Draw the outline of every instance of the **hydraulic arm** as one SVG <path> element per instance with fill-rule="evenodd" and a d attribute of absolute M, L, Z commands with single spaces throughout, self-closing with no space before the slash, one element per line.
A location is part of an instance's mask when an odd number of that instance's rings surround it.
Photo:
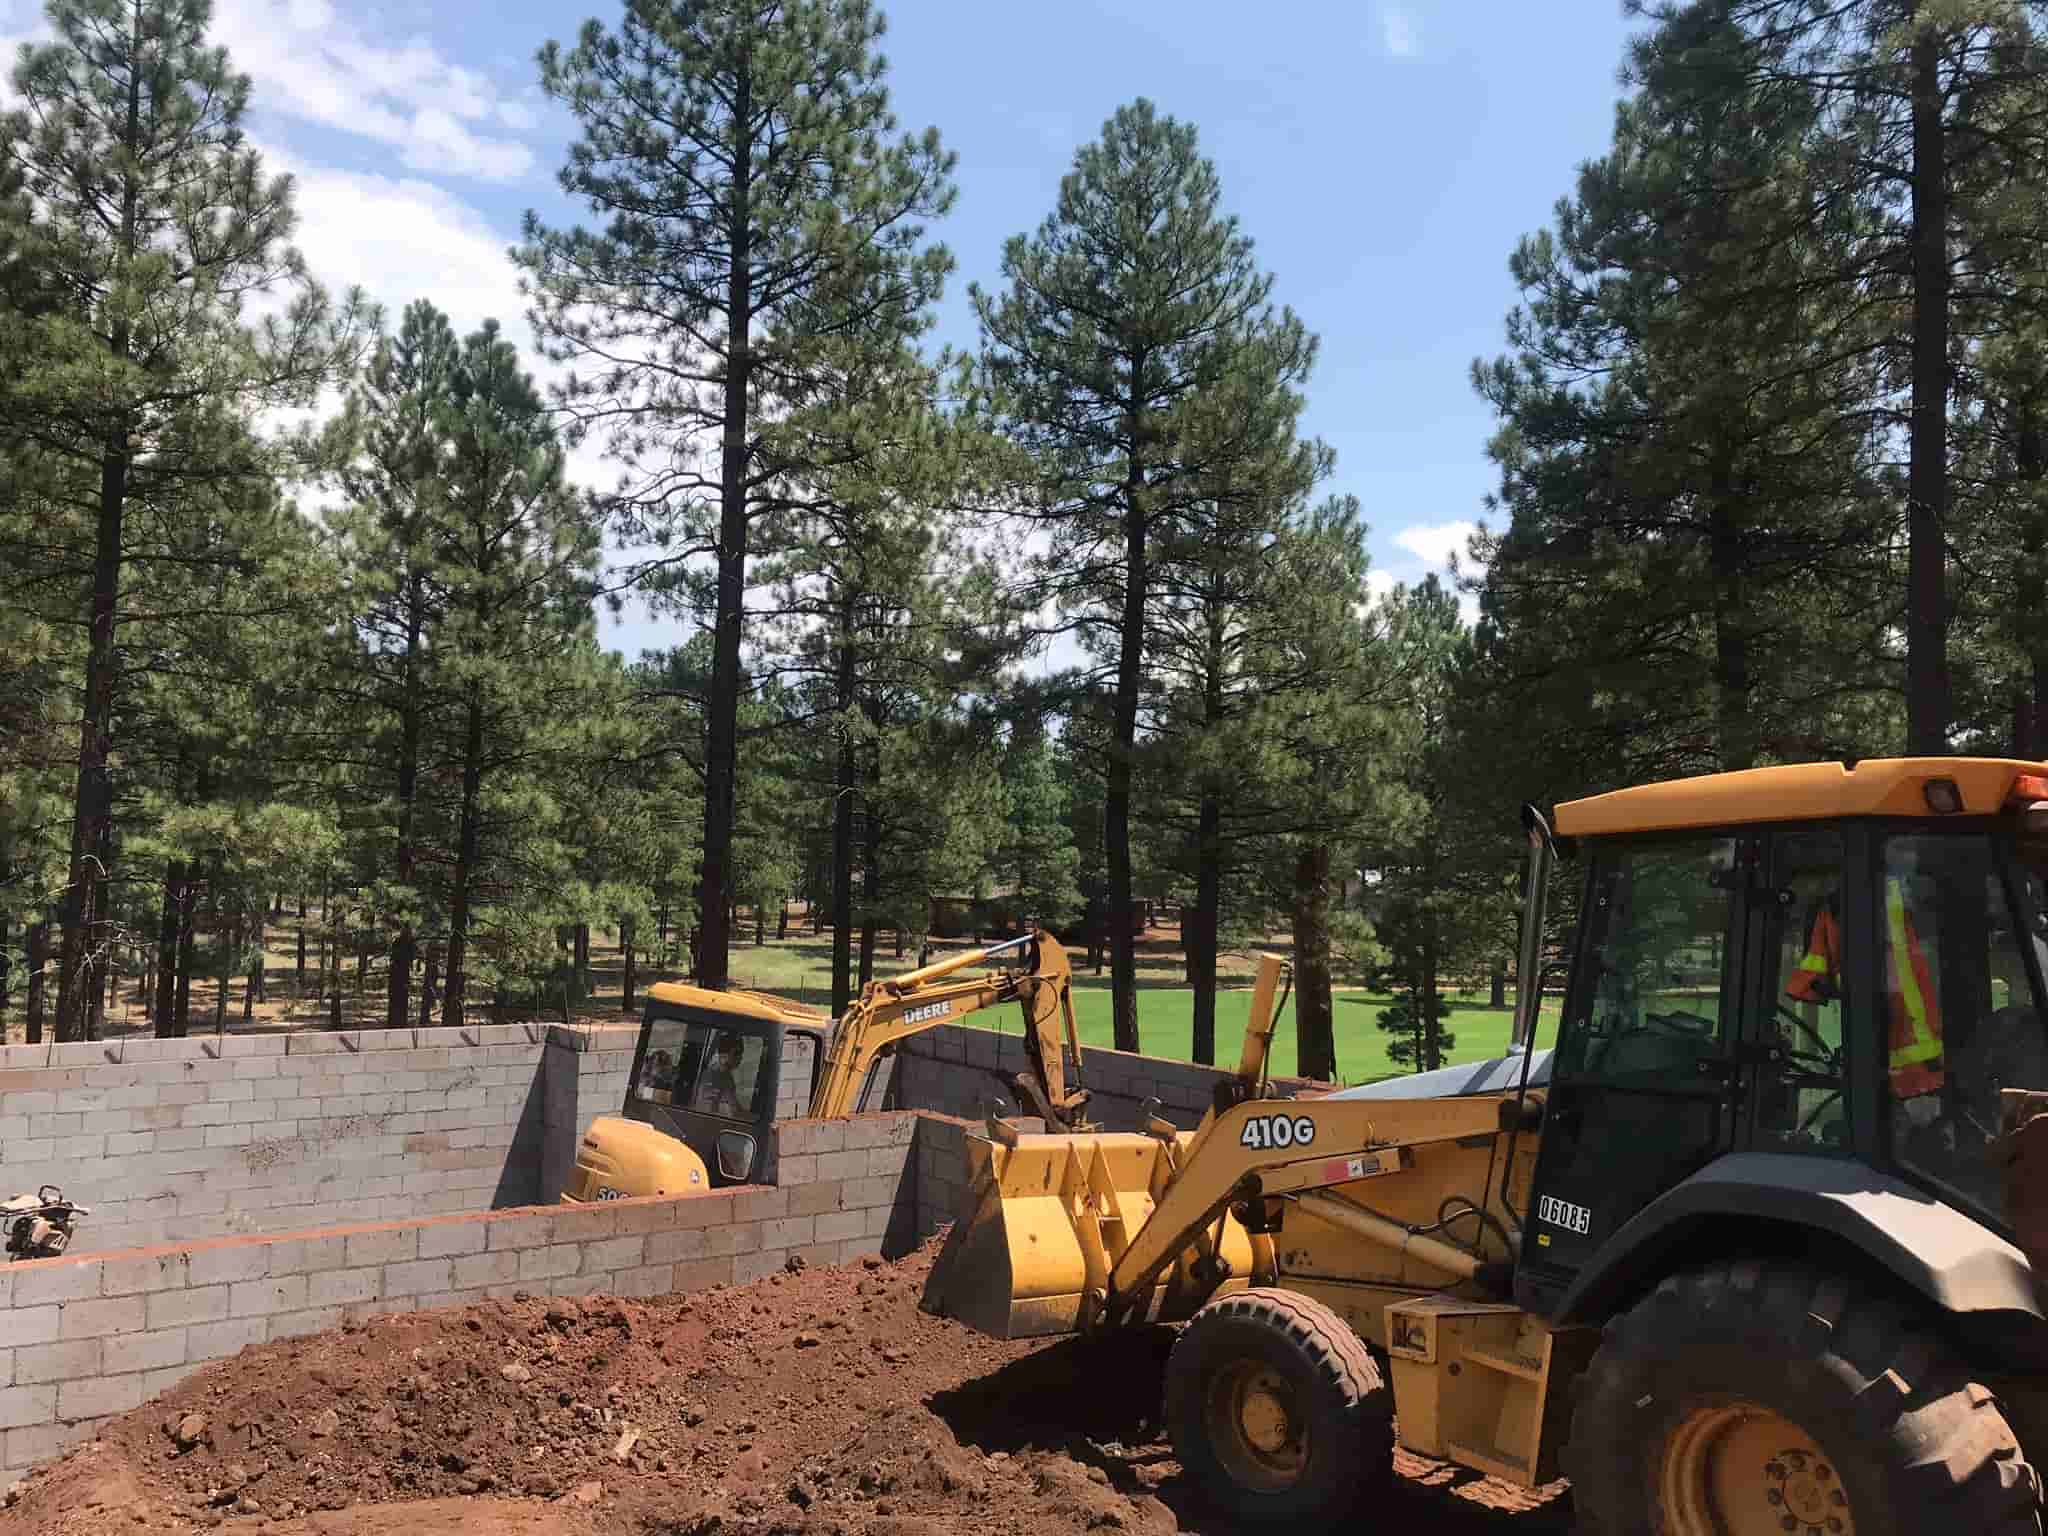
<path fill-rule="evenodd" d="M 1067 1086 L 1063 1048 L 1072 1050 L 1077 1076 L 1082 1056 L 1071 1003 L 1071 968 L 1064 949 L 1043 930 L 1004 943 L 959 954 L 896 977 L 870 982 L 833 1031 L 825 1065 L 808 1113 L 816 1119 L 849 1114 L 881 1052 L 899 1040 L 991 1007 L 1013 1002 L 1022 1004 L 1028 1026 L 1023 1037 L 1033 1070 L 1016 1076 L 1013 1084 L 1049 1129 L 1082 1129 L 1081 1113 L 1089 1097 L 1084 1088 Z M 953 980 L 964 969 L 1022 951 L 1020 968 Z"/>

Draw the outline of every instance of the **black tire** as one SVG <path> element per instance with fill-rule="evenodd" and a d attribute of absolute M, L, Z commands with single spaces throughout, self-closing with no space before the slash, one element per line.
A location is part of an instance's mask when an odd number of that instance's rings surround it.
<path fill-rule="evenodd" d="M 1695 1513 L 1706 1507 L 1733 1536 L 1778 1532 L 1899 1536 L 1946 1532 L 1990 1536 L 2038 1536 L 2040 1487 L 1996 1401 L 1913 1310 L 1839 1275 L 1794 1263 L 1732 1262 L 1671 1277 L 1633 1309 L 1612 1319 L 1578 1389 L 1561 1467 L 1570 1479 L 1580 1528 L 1593 1536 L 1681 1536 L 1716 1527 Z M 1771 1451 L 1774 1436 L 1804 1450 Z M 1686 1491 L 1711 1487 L 1697 1502 Z"/>
<path fill-rule="evenodd" d="M 1171 1442 L 1186 1473 L 1214 1505 L 1243 1527 L 1265 1529 L 1342 1518 L 1364 1493 L 1380 1486 L 1390 1471 L 1393 1445 L 1392 1396 L 1363 1342 L 1333 1310 L 1297 1292 L 1260 1288 L 1234 1293 L 1206 1304 L 1185 1326 L 1167 1361 L 1164 1408 Z M 1261 1405 L 1284 1404 L 1284 1446 L 1264 1451 L 1243 1432 L 1242 1393 L 1258 1382 Z M 1236 1412 L 1223 1406 L 1234 1399 L 1241 1404 Z"/>

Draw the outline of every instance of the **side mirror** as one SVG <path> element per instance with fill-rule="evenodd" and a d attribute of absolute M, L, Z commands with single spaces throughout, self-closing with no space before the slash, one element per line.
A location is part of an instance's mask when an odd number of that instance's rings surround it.
<path fill-rule="evenodd" d="M 2023 835 L 2032 838 L 2048 838 L 2048 802 L 2036 802 L 2026 807 L 2021 813 L 2021 827 Z"/>
<path fill-rule="evenodd" d="M 728 1131 L 719 1133 L 717 1140 L 717 1158 L 720 1175 L 729 1180 L 744 1181 L 752 1171 L 756 1154 L 756 1140 L 749 1134 Z"/>

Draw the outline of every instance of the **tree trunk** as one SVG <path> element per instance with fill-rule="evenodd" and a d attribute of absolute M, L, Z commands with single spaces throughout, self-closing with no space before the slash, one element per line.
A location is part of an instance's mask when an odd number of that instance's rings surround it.
<path fill-rule="evenodd" d="M 408 582 L 406 648 L 402 663 L 400 737 L 396 779 L 398 810 L 396 862 L 398 881 L 409 907 L 418 895 L 413 889 L 417 865 L 416 824 L 417 782 L 424 709 L 419 694 L 418 659 L 424 619 L 423 576 L 415 569 Z M 391 947 L 387 1002 L 387 1028 L 404 1028 L 411 1019 L 411 976 L 417 949 L 417 931 L 409 917 L 402 923 Z"/>
<path fill-rule="evenodd" d="M 1506 998 L 1507 968 L 1504 962 L 1498 959 L 1493 962 L 1490 978 L 1490 989 L 1489 1006 L 1494 1009 L 1501 1009 L 1507 1007 Z"/>
<path fill-rule="evenodd" d="M 217 1035 L 224 1032 L 226 1005 L 230 983 L 230 969 L 233 951 L 229 933 L 224 922 L 219 893 L 222 861 L 217 855 L 214 866 L 214 888 L 210 897 L 210 907 L 219 950 L 217 969 L 217 991 L 214 1010 L 214 1027 Z"/>
<path fill-rule="evenodd" d="M 754 905 L 754 947 L 762 947 L 765 943 L 765 903 L 757 900 Z"/>
<path fill-rule="evenodd" d="M 440 954 L 440 945 L 430 943 L 425 948 L 423 980 L 418 1002 L 418 1028 L 430 1028 L 436 999 L 438 970 Z"/>
<path fill-rule="evenodd" d="M 717 555 L 717 599 L 710 696 L 707 705 L 705 812 L 698 905 L 700 914 L 699 977 L 705 986 L 724 987 L 729 974 L 727 909 L 731 894 L 731 851 L 736 805 L 736 755 L 743 607 L 748 534 L 747 463 L 752 314 L 751 187 L 753 136 L 750 64 L 743 55 L 737 69 L 731 121 L 739 125 L 730 169 L 727 232 L 730 236 L 726 324 L 727 350 L 723 383 L 720 528 Z"/>
<path fill-rule="evenodd" d="M 1334 1044 L 1334 1017 L 1331 974 L 1329 915 L 1329 875 L 1331 856 L 1327 843 L 1304 844 L 1297 856 L 1293 900 L 1294 990 L 1299 1073 L 1304 1077 L 1335 1082 L 1337 1066 Z"/>
<path fill-rule="evenodd" d="M 46 969 L 49 961 L 47 921 L 38 921 L 29 927 L 27 933 L 26 958 L 28 973 L 25 985 L 25 1041 L 30 1044 L 43 1044 L 45 1021 Z"/>
<path fill-rule="evenodd" d="M 1136 1053 L 1140 1046 L 1136 1012 L 1134 911 L 1130 816 L 1132 766 L 1141 679 L 1148 575 L 1142 455 L 1133 451 L 1125 489 L 1125 589 L 1120 631 L 1120 653 L 1104 807 L 1104 835 L 1109 877 L 1108 910 L 1113 1002 L 1113 1048 Z M 1134 450 L 1146 432 L 1143 412 L 1133 406 L 1130 427 Z M 1143 357 L 1133 363 L 1133 380 L 1142 375 Z"/>
<path fill-rule="evenodd" d="M 241 1016 L 245 1022 L 253 1020 L 253 1010 L 261 990 L 264 961 L 262 947 L 263 923 L 260 904 L 238 928 L 238 941 L 251 950 Z M 253 936 L 249 931 L 253 927 Z"/>
<path fill-rule="evenodd" d="M 1713 476 L 1713 505 L 1710 515 L 1710 542 L 1714 584 L 1715 672 L 1719 757 L 1722 771 L 1745 770 L 1755 765 L 1756 735 L 1750 705 L 1749 646 L 1741 536 L 1733 487 L 1729 476 L 1717 466 Z"/>
<path fill-rule="evenodd" d="M 296 961 L 294 991 L 295 1000 L 302 998 L 306 968 L 307 950 L 304 925 L 302 921 L 298 925 L 296 937 Z M 303 916 L 303 903 L 301 903 L 301 916 Z"/>
<path fill-rule="evenodd" d="M 1192 1058 L 1197 1064 L 1214 1065 L 1216 1048 L 1216 999 L 1221 872 L 1220 825 L 1220 799 L 1212 787 L 1203 792 L 1199 815 L 1196 902 L 1185 923 L 1193 996 Z"/>
<path fill-rule="evenodd" d="M 1442 1065 L 1441 1037 L 1442 1033 L 1439 998 L 1439 949 L 1436 918 L 1433 912 L 1425 915 L 1421 956 L 1422 980 L 1421 1015 L 1424 1028 L 1424 1045 L 1420 1058 L 1424 1070 L 1434 1070 Z"/>
<path fill-rule="evenodd" d="M 179 893 L 178 942 L 170 1035 L 175 1038 L 188 1037 L 191 1002 L 191 989 L 196 961 L 196 920 L 198 900 L 197 883 L 193 877 L 192 865 L 188 862 Z"/>
<path fill-rule="evenodd" d="M 472 883 L 479 838 L 479 800 L 483 743 L 482 701 L 472 686 L 467 713 L 457 859 L 450 892 L 447 973 L 443 1018 L 444 1027 L 459 1028 L 463 1020 L 466 980 L 466 955 Z"/>
<path fill-rule="evenodd" d="M 842 723 L 836 761 L 832 855 L 832 957 L 833 1018 L 842 1018 L 852 999 L 851 965 L 853 835 L 856 776 L 855 742 L 851 730 Z M 840 653 L 837 659 L 837 701 L 843 723 L 853 707 L 854 672 L 853 601 L 846 595 L 840 603 Z M 813 908 L 813 925 L 816 932 L 817 912 Z"/>
<path fill-rule="evenodd" d="M 1941 37 L 1928 29 L 1911 45 L 1912 103 L 1913 332 L 1908 484 L 1907 753 L 1918 756 L 1947 754 L 1951 704 L 1948 665 L 1944 543 L 1948 493 L 1947 426 L 1950 279 L 1944 119 L 1939 69 Z"/>
<path fill-rule="evenodd" d="M 8 919 L 0 914 L 0 1043 L 5 1043 L 5 1015 L 11 999 L 11 958 L 7 947 L 10 925 Z"/>
<path fill-rule="evenodd" d="M 789 904 L 786 898 L 780 903 L 777 931 L 778 942 L 786 941 L 789 922 Z"/>
<path fill-rule="evenodd" d="M 158 1038 L 174 1037 L 173 1016 L 176 959 L 180 934 L 181 890 L 187 878 L 187 868 L 183 861 L 173 860 L 167 863 L 164 881 L 157 951 L 156 983 L 153 1014 L 154 1032 Z"/>
<path fill-rule="evenodd" d="M 590 929 L 588 923 L 577 923 L 574 930 L 574 970 L 578 998 L 587 998 L 590 993 Z"/>
<path fill-rule="evenodd" d="M 635 932 L 635 921 L 630 918 L 621 919 L 620 931 L 623 971 L 622 1010 L 630 1012 L 635 1006 L 636 981 L 634 952 Z"/>

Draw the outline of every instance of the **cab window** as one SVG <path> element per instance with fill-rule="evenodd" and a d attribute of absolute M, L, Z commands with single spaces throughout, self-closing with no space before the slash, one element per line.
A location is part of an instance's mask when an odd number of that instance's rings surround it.
<path fill-rule="evenodd" d="M 1782 833 L 1774 843 L 1772 885 L 1762 909 L 1771 934 L 1767 959 L 1772 985 L 1759 1038 L 1769 1048 L 1757 1071 L 1754 1142 L 1768 1150 L 1843 1155 L 1849 1152 L 1846 1075 L 1854 1047 L 1845 1048 L 1841 979 L 1843 843 L 1839 830 Z"/>
<path fill-rule="evenodd" d="M 645 1102 L 741 1121 L 756 1119 L 754 1108 L 767 1042 L 758 1034 L 694 1020 L 658 1017 L 650 1021 L 639 1069 L 629 1089 L 630 1096 Z"/>
<path fill-rule="evenodd" d="M 1994 1213 L 2002 1209 L 2003 1175 L 1990 1154 L 1999 1126 L 2001 1088 L 2048 1089 L 2048 1042 L 2035 989 L 2047 936 L 2041 929 L 2043 862 L 1984 833 L 1892 835 L 1883 842 L 1877 909 L 1882 966 L 1879 998 L 1892 1148 L 1901 1162 Z"/>

